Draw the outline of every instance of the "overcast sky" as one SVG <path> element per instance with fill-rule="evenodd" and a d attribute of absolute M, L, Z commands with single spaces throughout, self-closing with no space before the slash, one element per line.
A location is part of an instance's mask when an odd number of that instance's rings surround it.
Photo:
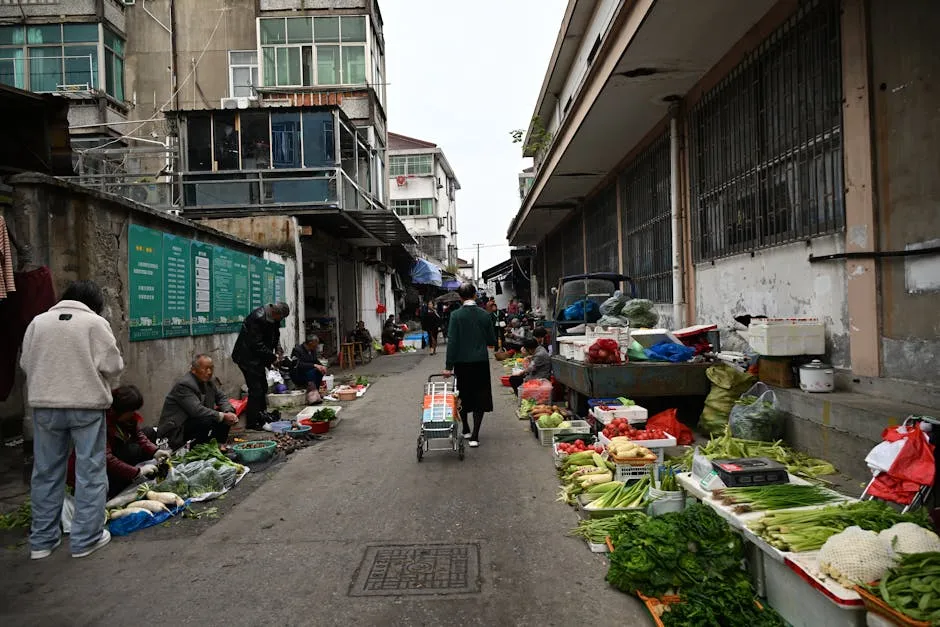
<path fill-rule="evenodd" d="M 517 175 L 528 164 L 521 156 L 521 144 L 512 144 L 511 130 L 528 127 L 567 3 L 561 0 L 379 0 L 385 26 L 389 131 L 436 143 L 443 150 L 462 187 L 457 196 L 459 257 L 474 260 L 476 243 L 486 244 L 479 251 L 483 270 L 508 258 L 507 227 L 520 206 Z"/>

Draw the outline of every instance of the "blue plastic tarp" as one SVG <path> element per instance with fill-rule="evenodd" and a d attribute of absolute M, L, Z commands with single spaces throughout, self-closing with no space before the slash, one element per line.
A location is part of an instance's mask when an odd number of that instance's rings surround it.
<path fill-rule="evenodd" d="M 190 502 L 188 499 L 183 506 L 177 507 L 172 509 L 167 512 L 162 512 L 151 515 L 147 513 L 141 512 L 136 513 L 112 520 L 107 524 L 111 535 L 116 537 L 127 535 L 135 531 L 160 524 L 185 510 L 189 506 Z"/>
<path fill-rule="evenodd" d="M 442 287 L 442 276 L 441 269 L 434 264 L 422 259 L 417 259 L 411 271 L 411 278 L 413 283 L 418 284 L 424 284 L 433 285 L 438 287 Z"/>
<path fill-rule="evenodd" d="M 442 289 L 453 290 L 457 290 L 461 285 L 461 281 L 455 281 L 450 280 L 443 282 Z"/>

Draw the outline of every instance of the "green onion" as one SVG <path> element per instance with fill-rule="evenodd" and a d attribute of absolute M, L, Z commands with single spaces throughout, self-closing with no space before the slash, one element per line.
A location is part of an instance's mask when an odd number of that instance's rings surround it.
<path fill-rule="evenodd" d="M 740 487 L 717 489 L 712 492 L 712 497 L 722 502 L 726 505 L 737 505 L 733 510 L 737 513 L 743 513 L 760 510 L 777 510 L 824 504 L 843 500 L 842 496 L 830 490 L 814 485 L 780 484 L 755 487 Z"/>

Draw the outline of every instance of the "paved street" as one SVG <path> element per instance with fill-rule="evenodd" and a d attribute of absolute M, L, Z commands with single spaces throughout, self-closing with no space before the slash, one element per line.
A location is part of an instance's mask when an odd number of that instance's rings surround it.
<path fill-rule="evenodd" d="M 650 624 L 640 605 L 632 598 L 609 588 L 604 581 L 606 558 L 590 553 L 581 540 L 564 535 L 578 520 L 574 510 L 555 502 L 557 487 L 550 456 L 513 415 L 513 396 L 496 382 L 497 411 L 487 415 L 479 449 L 469 449 L 463 463 L 452 453 L 431 453 L 417 464 L 415 448 L 423 380 L 443 366 L 443 356 L 408 355 L 382 358 L 360 370 L 378 374 L 368 395 L 348 406 L 332 440 L 295 453 L 264 482 L 217 521 L 182 521 L 206 527 L 202 535 L 171 536 L 162 529 L 148 530 L 120 539 L 89 559 L 75 560 L 62 548 L 46 561 L 29 563 L 24 548 L 0 551 L 0 625 L 184 624 L 189 625 L 560 625 L 584 622 L 596 625 Z M 398 578 L 426 576 L 426 585 L 444 589 L 440 594 L 399 594 L 388 589 Z M 421 552 L 423 565 L 403 573 L 395 569 L 395 554 Z"/>

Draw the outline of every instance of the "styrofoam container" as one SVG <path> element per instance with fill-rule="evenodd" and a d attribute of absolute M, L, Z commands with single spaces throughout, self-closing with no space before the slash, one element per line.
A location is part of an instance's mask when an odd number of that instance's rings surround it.
<path fill-rule="evenodd" d="M 629 440 L 637 444 L 658 453 L 660 462 L 662 462 L 663 456 L 662 448 L 673 447 L 677 445 L 677 439 L 673 436 L 667 433 L 667 438 L 655 440 Z M 602 432 L 598 432 L 598 441 L 607 446 L 610 444 L 610 439 L 605 436 Z M 653 449 L 660 449 L 658 451 Z"/>
<path fill-rule="evenodd" d="M 825 324 L 816 319 L 809 318 L 805 319 L 770 319 L 756 321 L 749 326 L 746 336 L 753 351 L 761 355 L 776 356 L 821 355 L 825 353 Z"/>
<path fill-rule="evenodd" d="M 602 410 L 596 407 L 592 410 L 595 419 L 606 425 L 610 423 L 613 419 L 622 418 L 627 419 L 631 425 L 646 422 L 648 418 L 648 410 L 638 405 L 632 406 L 623 406 L 608 410 Z"/>
<path fill-rule="evenodd" d="M 630 328 L 628 327 L 593 325 L 587 329 L 586 336 L 592 339 L 607 338 L 612 339 L 620 343 L 625 342 L 629 343 L 630 339 Z"/>
<path fill-rule="evenodd" d="M 419 339 L 406 339 L 402 340 L 403 346 L 416 349 L 422 349 L 422 339 L 418 338 Z"/>

